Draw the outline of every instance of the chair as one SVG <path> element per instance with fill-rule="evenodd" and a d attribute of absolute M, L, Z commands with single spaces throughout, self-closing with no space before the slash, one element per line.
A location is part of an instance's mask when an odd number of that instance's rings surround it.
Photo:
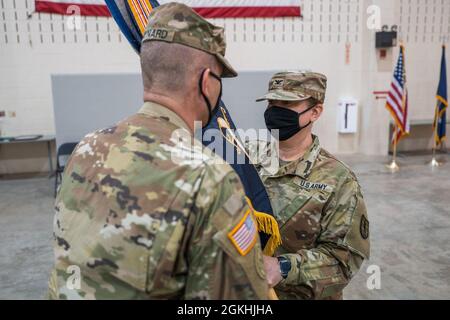
<path fill-rule="evenodd" d="M 61 145 L 60 145 L 57 152 L 56 166 L 55 177 L 55 184 L 54 197 L 56 197 L 58 189 L 62 179 L 62 173 L 64 172 L 65 166 L 66 163 L 68 158 L 72 153 L 78 143 L 65 143 Z"/>

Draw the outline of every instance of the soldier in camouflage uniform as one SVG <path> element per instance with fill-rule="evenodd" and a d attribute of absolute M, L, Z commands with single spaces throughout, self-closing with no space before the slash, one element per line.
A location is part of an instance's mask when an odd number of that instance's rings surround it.
<path fill-rule="evenodd" d="M 79 143 L 67 164 L 55 207 L 54 231 L 55 265 L 49 281 L 49 297 L 55 299 L 266 299 L 268 290 L 260 244 L 253 215 L 245 200 L 243 188 L 237 175 L 232 168 L 192 137 L 193 125 L 190 120 L 201 120 L 204 124 L 208 114 L 204 97 L 215 102 L 221 89 L 220 80 L 210 77 L 213 70 L 224 76 L 235 76 L 236 72 L 224 58 L 225 44 L 223 29 L 210 24 L 185 5 L 171 3 L 159 7 L 152 12 L 142 46 L 141 61 L 143 71 L 145 104 L 137 113 L 111 127 L 89 134 Z M 147 65 L 149 58 L 145 55 L 152 55 L 160 64 Z M 74 268 L 80 270 L 80 282 L 74 281 Z M 181 78 L 181 86 L 173 75 L 166 79 L 165 70 Z M 182 89 L 184 76 L 195 78 Z M 200 67 L 204 68 L 199 86 Z M 196 92 L 184 96 L 179 92 Z M 188 65 L 180 57 L 190 59 Z M 164 86 L 170 87 L 172 91 L 164 91 Z M 201 65 L 209 61 L 210 65 Z"/>
<path fill-rule="evenodd" d="M 369 226 L 366 209 L 360 186 L 354 173 L 344 164 L 320 146 L 318 137 L 311 133 L 312 124 L 320 117 L 324 103 L 327 79 L 324 75 L 310 72 L 283 72 L 274 75 L 269 84 L 269 92 L 256 101 L 268 100 L 268 108 L 265 113 L 266 124 L 270 130 L 279 129 L 279 150 L 273 144 L 261 141 L 250 143 L 248 147 L 269 195 L 279 225 L 283 243 L 276 253 L 277 258 L 265 258 L 267 277 L 281 299 L 342 299 L 342 291 L 359 269 L 364 259 L 369 258 Z M 274 164 L 273 159 L 277 160 L 274 171 L 268 164 Z"/>

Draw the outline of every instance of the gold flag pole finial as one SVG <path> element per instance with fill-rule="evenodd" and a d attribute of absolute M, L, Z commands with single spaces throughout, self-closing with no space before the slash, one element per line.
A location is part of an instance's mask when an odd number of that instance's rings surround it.
<path fill-rule="evenodd" d="M 218 124 L 220 129 L 225 129 L 226 133 L 226 134 L 221 133 L 228 142 L 236 147 L 238 152 L 243 152 L 250 160 L 250 157 L 246 151 L 245 148 L 237 137 L 231 129 L 229 124 L 226 119 L 222 118 L 223 117 L 219 117 L 217 118 L 217 122 Z"/>

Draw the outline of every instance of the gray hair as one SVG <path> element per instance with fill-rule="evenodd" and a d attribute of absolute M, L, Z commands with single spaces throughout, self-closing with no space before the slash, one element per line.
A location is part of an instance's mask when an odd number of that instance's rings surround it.
<path fill-rule="evenodd" d="M 202 70 L 206 68 L 211 68 L 219 63 L 214 56 L 202 51 L 187 46 L 174 43 L 168 43 L 160 41 L 147 41 L 142 44 L 140 56 L 144 91 L 169 92 L 172 94 L 182 94 L 190 90 L 196 85 Z"/>

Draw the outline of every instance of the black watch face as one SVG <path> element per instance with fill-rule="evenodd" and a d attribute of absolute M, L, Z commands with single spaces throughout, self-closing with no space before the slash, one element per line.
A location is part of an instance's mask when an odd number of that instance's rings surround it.
<path fill-rule="evenodd" d="M 289 260 L 285 258 L 279 258 L 280 268 L 282 277 L 285 278 L 286 278 L 291 268 L 291 265 L 290 260 Z"/>

